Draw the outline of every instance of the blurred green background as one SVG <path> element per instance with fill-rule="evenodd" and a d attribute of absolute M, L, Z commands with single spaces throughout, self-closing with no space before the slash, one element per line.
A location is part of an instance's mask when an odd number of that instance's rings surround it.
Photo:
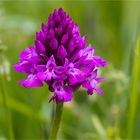
<path fill-rule="evenodd" d="M 25 78 L 23 74 L 15 72 L 12 68 L 13 65 L 19 61 L 19 55 L 21 50 L 34 43 L 35 36 L 35 32 L 40 30 L 41 22 L 47 22 L 48 15 L 53 12 L 53 10 L 61 7 L 65 9 L 66 11 L 80 27 L 82 35 L 87 34 L 87 46 L 90 42 L 94 48 L 96 46 L 96 55 L 99 55 L 109 62 L 109 65 L 101 71 L 101 75 L 105 75 L 106 79 L 100 86 L 104 90 L 105 94 L 101 95 L 95 94 L 91 96 L 88 96 L 85 90 L 81 88 L 74 94 L 75 97 L 72 102 L 64 104 L 62 123 L 59 133 L 59 139 L 76 139 L 85 140 L 90 139 L 105 140 L 114 139 L 118 140 L 127 139 L 140 139 L 140 59 L 140 29 L 140 1 L 85 1 L 76 0 L 62 1 L 56 1 L 52 0 L 48 1 L 42 0 L 18 0 L 4 1 L 0 1 L 0 81 L 1 79 L 0 88 L 0 140 L 11 139 L 46 139 L 50 126 L 53 103 L 47 102 L 52 94 L 48 92 L 47 86 L 40 88 L 26 89 L 17 83 L 18 80 Z"/>

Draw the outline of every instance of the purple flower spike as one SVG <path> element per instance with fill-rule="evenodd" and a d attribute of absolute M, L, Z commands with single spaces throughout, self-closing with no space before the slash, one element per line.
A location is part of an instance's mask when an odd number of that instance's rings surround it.
<path fill-rule="evenodd" d="M 102 77 L 98 77 L 98 67 L 104 67 L 108 64 L 105 60 L 98 56 L 95 56 L 94 53 L 95 49 L 91 47 L 91 45 L 86 46 L 86 36 L 81 36 L 80 30 L 77 24 L 73 22 L 70 16 L 68 16 L 62 8 L 56 10 L 49 16 L 47 24 L 43 23 L 41 27 L 41 31 L 36 33 L 35 45 L 26 49 L 26 50 L 22 51 L 20 55 L 20 61 L 13 67 L 17 71 L 26 74 L 27 78 L 18 82 L 27 88 L 43 86 L 43 82 L 47 83 L 50 90 L 55 94 L 51 97 L 50 102 L 55 100 L 67 102 L 72 100 L 73 96 L 73 92 L 79 87 L 82 86 L 87 89 L 88 94 L 91 95 L 96 91 L 100 94 L 103 94 L 103 91 L 97 85 L 105 79 Z"/>

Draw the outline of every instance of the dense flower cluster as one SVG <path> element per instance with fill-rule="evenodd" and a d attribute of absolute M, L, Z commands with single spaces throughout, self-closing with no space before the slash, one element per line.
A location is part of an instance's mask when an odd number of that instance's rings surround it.
<path fill-rule="evenodd" d="M 98 56 L 94 56 L 94 51 L 95 49 L 91 47 L 91 45 L 86 46 L 86 36 L 81 37 L 80 32 L 78 25 L 73 22 L 73 21 L 66 13 L 62 8 L 59 9 L 54 11 L 54 13 L 49 16 L 47 24 L 42 24 L 42 28 L 41 31 L 36 33 L 35 45 L 32 46 L 21 52 L 20 57 L 20 62 L 15 65 L 14 68 L 17 72 L 21 72 L 29 76 L 25 79 L 18 82 L 23 85 L 27 88 L 43 86 L 43 82 L 47 83 L 49 87 L 50 91 L 54 92 L 54 94 L 49 101 L 56 99 L 61 102 L 62 100 L 66 102 L 71 100 L 73 96 L 73 92 L 81 85 L 88 90 L 88 94 L 92 95 L 95 90 L 100 94 L 104 92 L 97 86 L 104 78 L 97 76 L 98 67 L 103 67 L 108 63 Z"/>

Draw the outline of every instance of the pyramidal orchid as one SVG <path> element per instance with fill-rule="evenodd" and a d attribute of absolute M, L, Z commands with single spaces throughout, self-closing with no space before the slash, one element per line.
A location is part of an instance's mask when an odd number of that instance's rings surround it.
<path fill-rule="evenodd" d="M 86 36 L 81 36 L 79 27 L 71 18 L 62 8 L 54 11 L 53 13 L 49 15 L 47 24 L 42 23 L 41 30 L 42 31 L 36 32 L 36 38 L 34 44 L 21 52 L 20 57 L 20 61 L 13 68 L 18 72 L 24 73 L 27 77 L 26 79 L 18 81 L 20 85 L 21 83 L 25 88 L 39 87 L 43 86 L 45 82 L 48 85 L 49 89 L 53 94 L 49 101 L 68 102 L 72 100 L 73 96 L 73 92 L 81 86 L 87 89 L 88 94 L 91 95 L 96 91 L 100 94 L 104 92 L 97 86 L 104 78 L 98 76 L 98 67 L 105 67 L 108 63 L 100 57 L 94 55 L 95 49 L 91 47 L 91 45 L 86 46 Z"/>
<path fill-rule="evenodd" d="M 21 52 L 20 57 L 20 61 L 13 67 L 17 71 L 26 74 L 27 78 L 18 82 L 27 88 L 43 86 L 43 82 L 47 83 L 49 87 L 50 91 L 54 93 L 50 100 L 51 101 L 55 99 L 66 102 L 71 101 L 73 97 L 73 93 L 78 87 L 82 86 L 87 89 L 89 95 L 93 94 L 96 90 L 100 95 L 104 92 L 98 87 L 98 83 L 104 79 L 97 76 L 98 67 L 102 67 L 106 66 L 107 62 L 98 56 L 94 56 L 95 49 L 91 47 L 91 45 L 86 46 L 86 36 L 81 37 L 80 30 L 77 24 L 76 25 L 73 21 L 66 13 L 62 8 L 58 9 L 59 10 L 54 10 L 53 14 L 49 14 L 48 23 L 46 24 L 42 23 L 41 31 L 36 32 L 35 44 Z"/>

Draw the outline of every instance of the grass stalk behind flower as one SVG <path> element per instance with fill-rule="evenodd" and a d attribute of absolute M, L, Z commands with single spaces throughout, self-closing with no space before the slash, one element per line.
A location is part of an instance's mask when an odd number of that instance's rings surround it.
<path fill-rule="evenodd" d="M 5 113 L 5 117 L 6 121 L 4 122 L 7 122 L 7 129 L 9 133 L 8 139 L 12 139 L 10 140 L 14 139 L 14 135 L 12 123 L 10 109 L 9 111 L 7 100 L 7 96 L 4 85 L 4 80 L 2 75 L 0 75 L 1 77 L 0 78 L 0 82 L 1 88 L 0 89 L 1 89 L 3 104 Z"/>
<path fill-rule="evenodd" d="M 34 115 L 34 117 L 36 120 L 37 121 L 42 123 L 43 122 L 47 123 L 48 120 L 42 116 L 40 112 L 34 112 L 32 108 L 29 106 L 21 102 L 10 97 L 8 97 L 7 100 L 7 104 L 8 108 L 21 114 L 25 116 L 25 117 L 32 118 Z M 3 93 L 0 92 L 0 106 L 2 104 L 3 100 L 2 99 L 2 95 L 1 94 Z"/>
<path fill-rule="evenodd" d="M 92 117 L 92 121 L 95 128 L 101 140 L 104 140 L 102 139 L 107 140 L 108 139 L 106 135 L 106 132 L 98 117 L 95 115 L 93 116 Z"/>
<path fill-rule="evenodd" d="M 134 122 L 136 113 L 137 106 L 138 104 L 138 91 L 140 72 L 140 35 L 139 38 L 137 40 L 136 46 L 134 52 L 133 66 L 132 75 L 132 80 L 130 94 L 130 104 L 128 118 L 128 138 L 130 138 L 131 140 L 134 126 Z"/>

